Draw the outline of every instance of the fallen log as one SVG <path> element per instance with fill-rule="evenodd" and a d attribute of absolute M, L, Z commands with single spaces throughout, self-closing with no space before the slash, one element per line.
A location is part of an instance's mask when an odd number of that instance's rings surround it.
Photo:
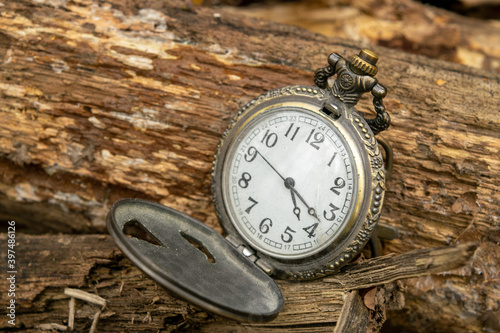
<path fill-rule="evenodd" d="M 365 328 L 379 329 L 385 319 L 386 308 L 401 308 L 405 302 L 401 287 L 392 283 L 398 279 L 431 274 L 461 267 L 468 263 L 478 244 L 471 243 L 435 249 L 416 250 L 401 256 L 390 255 L 349 265 L 338 275 L 332 278 L 303 283 L 279 281 L 279 285 L 285 298 L 285 307 L 275 320 L 267 323 L 253 324 L 242 324 L 207 313 L 185 302 L 170 296 L 162 287 L 146 276 L 127 259 L 116 246 L 112 238 L 106 235 L 28 235 L 18 234 L 17 238 L 16 311 L 16 327 L 31 332 L 72 324 L 78 330 L 89 329 L 97 312 L 101 310 L 97 332 L 141 332 L 145 331 L 195 329 L 201 331 L 232 331 L 245 328 L 250 331 L 267 332 L 287 331 L 292 332 L 331 332 L 343 312 L 345 318 L 342 322 L 354 319 L 361 320 Z M 369 307 L 344 300 L 347 290 L 363 289 L 366 294 L 362 299 Z M 349 307 L 359 308 L 363 315 L 354 317 L 352 311 L 341 311 L 345 303 Z M 8 323 L 9 317 L 4 314 L 0 320 L 0 329 L 6 329 L 14 327 Z M 69 320 L 71 298 L 75 299 L 73 320 Z M 0 285 L 1 290 L 9 290 L 9 281 L 2 279 Z M 0 299 L 6 305 L 11 298 L 3 292 Z M 394 277 L 393 266 L 405 274 Z M 0 239 L 5 242 L 7 237 L 4 233 Z M 343 332 L 352 332 L 349 325 Z M 379 317 L 378 321 L 370 319 L 375 317 Z"/>
<path fill-rule="evenodd" d="M 312 84 L 312 71 L 326 65 L 326 56 L 333 51 L 348 56 L 358 51 L 360 43 L 317 35 L 301 29 L 229 14 L 221 9 L 196 8 L 193 12 L 182 10 L 182 3 L 171 1 L 34 1 L 5 2 L 0 14 L 0 113 L 0 219 L 16 220 L 19 233 L 89 233 L 104 232 L 105 215 L 114 201 L 124 197 L 137 197 L 157 201 L 189 214 L 219 229 L 211 203 L 210 180 L 212 156 L 225 127 L 241 105 L 267 90 L 291 84 Z M 403 310 L 388 318 L 394 326 L 441 331 L 453 326 L 457 330 L 478 332 L 484 329 L 496 329 L 500 301 L 498 271 L 500 252 L 498 227 L 500 200 L 500 152 L 499 74 L 378 47 L 372 47 L 380 55 L 378 79 L 389 89 L 386 106 L 392 117 L 392 127 L 382 134 L 392 144 L 395 155 L 393 177 L 389 185 L 381 221 L 398 227 L 401 237 L 385 244 L 384 253 L 399 253 L 471 241 L 480 243 L 471 262 L 458 271 L 421 278 L 405 283 L 406 304 Z M 369 114 L 369 100 L 363 100 L 358 107 Z"/>

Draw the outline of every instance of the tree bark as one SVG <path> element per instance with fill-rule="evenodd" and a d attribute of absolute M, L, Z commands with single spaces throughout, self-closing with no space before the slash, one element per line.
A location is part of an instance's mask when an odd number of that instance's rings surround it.
<path fill-rule="evenodd" d="M 26 1 L 5 2 L 0 9 L 0 109 L 2 116 L 0 127 L 0 219 L 16 220 L 19 233 L 104 233 L 105 216 L 114 200 L 125 197 L 139 197 L 160 202 L 189 214 L 220 230 L 211 204 L 210 181 L 212 157 L 224 129 L 239 107 L 258 95 L 276 87 L 295 84 L 312 84 L 313 70 L 325 66 L 328 54 L 335 51 L 347 57 L 359 51 L 360 43 L 317 35 L 298 28 L 228 14 L 222 9 L 197 8 L 193 11 L 182 10 L 183 2 L 167 1 Z M 406 304 L 404 310 L 389 315 L 391 325 L 414 331 L 447 330 L 480 332 L 497 329 L 500 305 L 498 266 L 499 259 L 500 153 L 500 78 L 498 74 L 374 46 L 380 56 L 378 80 L 389 89 L 386 106 L 392 117 L 392 126 L 381 135 L 392 143 L 395 155 L 393 177 L 388 186 L 382 221 L 398 227 L 401 237 L 385 244 L 385 253 L 405 253 L 409 251 L 471 241 L 480 243 L 471 261 L 464 269 L 405 282 Z M 294 285 L 297 293 L 287 302 L 301 302 L 303 290 L 322 282 Z M 358 105 L 361 111 L 369 112 L 370 102 L 365 99 Z M 332 296 L 328 302 L 341 302 Z"/>
<path fill-rule="evenodd" d="M 368 328 L 378 330 L 383 320 L 371 320 L 375 317 L 385 318 L 385 308 L 401 308 L 404 302 L 401 287 L 392 283 L 398 279 L 431 274 L 461 267 L 469 261 L 478 245 L 473 243 L 435 249 L 418 250 L 401 256 L 390 255 L 356 263 L 346 267 L 342 272 L 333 278 L 304 283 L 278 281 L 285 299 L 285 308 L 274 321 L 260 324 L 242 324 L 207 313 L 185 302 L 172 297 L 160 286 L 146 276 L 127 259 L 115 245 L 111 237 L 106 235 L 44 235 L 40 236 L 19 234 L 16 238 L 17 243 L 16 290 L 16 327 L 23 327 L 29 332 L 52 328 L 56 325 L 68 326 L 70 294 L 64 290 L 68 287 L 96 295 L 106 301 L 106 307 L 98 306 L 91 302 L 76 298 L 74 326 L 77 330 L 87 329 L 91 324 L 96 313 L 101 311 L 98 327 L 99 332 L 186 331 L 190 329 L 209 332 L 217 331 L 252 330 L 262 332 L 293 331 L 302 332 L 331 332 L 339 318 L 345 318 L 339 322 L 362 321 L 363 332 Z M 355 312 L 342 310 L 346 291 L 354 289 L 366 293 L 361 300 L 359 293 L 355 293 L 357 302 L 348 302 L 352 296 L 347 297 L 348 309 L 359 309 Z M 8 322 L 9 318 L 4 313 L 0 320 L 0 329 L 13 328 Z M 10 282 L 3 278 L 0 282 L 1 290 L 8 290 Z M 6 305 L 11 298 L 3 292 L 0 299 Z M 337 332 L 351 332 L 348 327 L 340 325 Z M 367 303 L 368 307 L 360 306 L 360 301 Z M 2 241 L 6 241 L 7 235 L 2 235 Z M 398 267 L 396 274 L 392 267 Z"/>

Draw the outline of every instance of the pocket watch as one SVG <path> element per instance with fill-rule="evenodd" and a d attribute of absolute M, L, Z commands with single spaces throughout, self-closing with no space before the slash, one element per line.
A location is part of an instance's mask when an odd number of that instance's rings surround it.
<path fill-rule="evenodd" d="M 316 86 L 297 85 L 284 87 L 268 92 L 249 102 L 236 115 L 226 130 L 216 151 L 212 173 L 212 191 L 216 214 L 225 233 L 226 239 L 204 224 L 168 207 L 138 199 L 126 199 L 116 202 L 108 215 L 108 228 L 123 252 L 146 273 L 176 295 L 205 309 L 230 318 L 246 321 L 261 321 L 273 319 L 283 307 L 283 297 L 276 283 L 270 277 L 292 280 L 309 280 L 332 274 L 356 257 L 373 234 L 381 213 L 387 178 L 392 167 L 392 151 L 385 141 L 376 139 L 375 135 L 389 127 L 390 119 L 382 101 L 388 91 L 376 79 L 378 55 L 369 50 L 362 50 L 348 61 L 335 52 L 328 57 L 328 66 L 317 70 L 314 77 Z M 371 92 L 376 116 L 368 120 L 353 107 L 365 92 Z M 391 238 L 396 235 L 394 229 L 386 228 L 385 233 Z"/>

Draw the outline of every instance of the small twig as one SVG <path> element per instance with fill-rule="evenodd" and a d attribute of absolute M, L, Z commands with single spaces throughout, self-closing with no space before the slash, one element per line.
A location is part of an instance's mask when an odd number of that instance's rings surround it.
<path fill-rule="evenodd" d="M 143 323 L 148 322 L 149 324 L 152 320 L 151 313 L 148 311 L 146 315 L 142 320 Z"/>
<path fill-rule="evenodd" d="M 124 281 L 122 281 L 119 289 L 119 294 L 120 296 L 122 292 L 124 287 Z"/>
<path fill-rule="evenodd" d="M 65 294 L 67 295 L 87 302 L 105 307 L 107 301 L 101 297 L 81 290 L 69 288 L 65 288 L 64 293 Z"/>
<path fill-rule="evenodd" d="M 95 333 L 96 331 L 96 329 L 99 317 L 101 313 L 101 310 L 100 310 L 95 314 L 94 319 L 91 326 L 89 333 Z"/>
<path fill-rule="evenodd" d="M 74 326 L 75 312 L 75 298 L 73 297 L 71 297 L 69 303 L 69 313 L 68 326 L 70 330 L 73 330 Z"/>
<path fill-rule="evenodd" d="M 95 333 L 99 317 L 102 311 L 106 306 L 107 301 L 101 297 L 81 290 L 69 288 L 65 288 L 64 294 L 70 296 L 69 307 L 69 313 L 68 326 L 70 330 L 73 330 L 74 325 L 75 313 L 75 299 L 79 299 L 93 304 L 99 305 L 102 307 L 95 315 L 90 329 L 90 333 Z"/>
<path fill-rule="evenodd" d="M 69 328 L 65 326 L 55 323 L 45 323 L 37 326 L 37 328 L 43 331 L 55 331 L 53 330 L 61 331 L 65 331 Z"/>

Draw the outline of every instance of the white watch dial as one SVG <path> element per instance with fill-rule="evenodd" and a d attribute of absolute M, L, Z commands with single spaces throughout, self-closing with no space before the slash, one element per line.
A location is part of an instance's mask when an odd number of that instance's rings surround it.
<path fill-rule="evenodd" d="M 241 236 L 255 249 L 272 257 L 284 259 L 300 259 L 317 253 L 332 243 L 341 233 L 350 219 L 356 205 L 357 179 L 354 157 L 344 138 L 327 117 L 300 107 L 282 106 L 259 113 L 238 129 L 238 133 L 233 139 L 223 166 L 222 175 L 223 199 L 229 216 Z"/>

